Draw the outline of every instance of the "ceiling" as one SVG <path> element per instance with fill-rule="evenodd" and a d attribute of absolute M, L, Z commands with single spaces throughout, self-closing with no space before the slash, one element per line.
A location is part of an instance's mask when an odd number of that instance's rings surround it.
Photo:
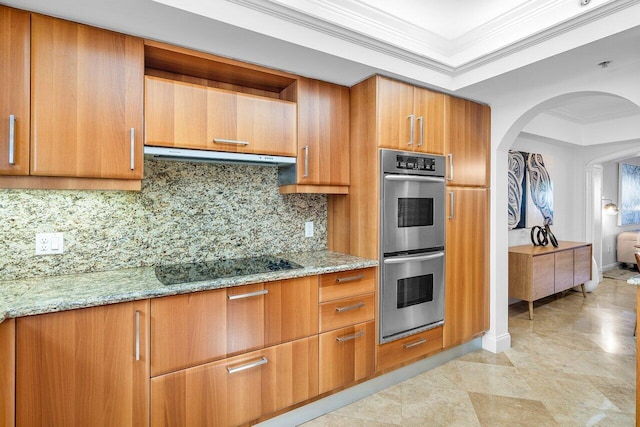
<path fill-rule="evenodd" d="M 492 91 L 546 78 L 551 79 L 559 73 L 576 73 L 605 60 L 611 60 L 610 70 L 640 62 L 640 0 L 250 0 L 0 0 L 6 4 L 140 36 L 172 43 L 349 86 L 376 73 L 398 78 L 408 82 L 489 103 Z M 620 98 L 590 97 L 553 108 L 548 114 L 578 123 L 610 120 L 611 116 L 638 114 L 638 107 Z"/>

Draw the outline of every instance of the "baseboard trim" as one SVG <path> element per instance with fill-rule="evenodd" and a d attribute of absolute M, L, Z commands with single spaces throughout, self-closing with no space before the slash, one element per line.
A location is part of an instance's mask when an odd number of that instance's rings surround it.
<path fill-rule="evenodd" d="M 478 338 L 469 342 L 414 363 L 326 397 L 258 424 L 259 427 L 273 427 L 296 426 L 328 413 L 385 389 L 421 374 L 471 352 L 482 348 L 482 338 Z"/>
<path fill-rule="evenodd" d="M 511 347 L 511 337 L 509 333 L 498 336 L 487 333 L 482 338 L 482 348 L 493 353 L 499 353 L 503 352 Z"/>

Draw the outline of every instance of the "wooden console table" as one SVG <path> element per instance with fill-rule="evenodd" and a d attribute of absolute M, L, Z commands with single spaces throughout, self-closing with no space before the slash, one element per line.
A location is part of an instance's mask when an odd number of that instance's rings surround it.
<path fill-rule="evenodd" d="M 529 318 L 533 321 L 533 301 L 581 285 L 584 298 L 586 297 L 584 283 L 591 279 L 592 244 L 591 243 L 560 241 L 557 249 L 551 245 L 545 247 L 529 245 L 509 247 L 509 297 L 529 301 Z"/>

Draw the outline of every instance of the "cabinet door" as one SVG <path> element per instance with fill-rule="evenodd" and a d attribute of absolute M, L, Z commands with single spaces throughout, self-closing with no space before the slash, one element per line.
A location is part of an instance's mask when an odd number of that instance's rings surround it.
<path fill-rule="evenodd" d="M 151 299 L 151 375 L 154 376 L 226 357 L 227 334 L 226 323 L 227 291 L 224 289 Z"/>
<path fill-rule="evenodd" d="M 298 150 L 297 183 L 302 184 L 325 185 L 349 185 L 349 142 L 350 104 L 349 88 L 311 79 L 300 78 L 297 83 L 298 127 Z"/>
<path fill-rule="evenodd" d="M 557 293 L 570 288 L 574 286 L 574 254 L 573 250 L 568 250 L 555 253 L 554 256 L 554 291 Z"/>
<path fill-rule="evenodd" d="M 237 426 L 318 395 L 318 337 L 310 337 L 239 356 L 157 377 L 151 380 L 151 426 Z"/>
<path fill-rule="evenodd" d="M 0 323 L 0 426 L 15 426 L 15 372 L 16 364 L 15 345 L 16 341 L 15 334 L 15 319 L 7 319 Z"/>
<path fill-rule="evenodd" d="M 578 285 L 583 284 L 588 281 L 592 279 L 591 274 L 592 269 L 591 268 L 592 256 L 591 251 L 592 247 L 591 245 L 583 247 L 574 249 L 574 285 Z"/>
<path fill-rule="evenodd" d="M 445 322 L 443 330 L 443 340 L 445 348 L 468 341 L 489 328 L 488 318 L 489 312 L 488 292 L 489 288 L 489 189 L 447 188 L 449 203 L 447 203 L 446 246 Z"/>
<path fill-rule="evenodd" d="M 265 283 L 265 288 L 268 292 L 265 297 L 265 347 L 276 344 L 318 334 L 318 276 L 310 276 L 301 278 Z"/>
<path fill-rule="evenodd" d="M 264 307 L 265 295 L 269 292 L 264 287 L 263 283 L 227 288 L 227 320 L 226 324 L 227 330 L 227 354 L 231 355 L 246 351 L 264 347 L 265 328 L 264 317 Z"/>
<path fill-rule="evenodd" d="M 445 100 L 445 152 L 449 157 L 447 167 L 447 184 L 458 186 L 489 186 L 490 136 L 490 107 L 446 95 Z"/>
<path fill-rule="evenodd" d="M 0 74 L 2 78 L 0 82 L 0 175 L 29 175 L 29 170 L 30 80 L 30 13 L 0 5 Z"/>
<path fill-rule="evenodd" d="M 536 300 L 553 294 L 555 293 L 555 256 L 552 252 L 551 254 L 541 255 L 532 257 L 532 300 Z"/>
<path fill-rule="evenodd" d="M 267 154 L 287 156 L 296 156 L 296 128 L 296 104 L 292 102 L 263 98 L 251 95 L 237 94 L 237 139 L 240 144 L 233 144 L 238 152 L 259 154 L 263 153 Z"/>
<path fill-rule="evenodd" d="M 31 108 L 31 175 L 129 179 L 141 179 L 143 159 L 142 135 L 144 55 L 142 39 L 48 17 L 32 14 Z"/>
<path fill-rule="evenodd" d="M 374 321 L 368 322 L 320 334 L 320 354 L 319 393 L 323 393 L 370 376 L 374 371 L 375 367 L 374 357 L 375 333 Z"/>
<path fill-rule="evenodd" d="M 444 155 L 444 94 L 435 92 L 425 89 L 415 87 L 414 92 L 415 130 L 415 150 L 420 152 Z"/>
<path fill-rule="evenodd" d="M 413 109 L 414 94 L 414 90 L 413 86 L 407 84 L 382 77 L 378 77 L 377 96 L 378 109 L 377 114 L 377 124 L 378 146 L 382 148 L 398 149 L 403 150 L 413 150 L 417 144 L 415 142 L 415 117 Z"/>
<path fill-rule="evenodd" d="M 17 319 L 17 426 L 42 425 L 79 426 L 140 426 L 148 424 L 149 404 L 149 356 L 148 341 L 149 319 L 149 301 L 147 300 L 21 318 Z"/>

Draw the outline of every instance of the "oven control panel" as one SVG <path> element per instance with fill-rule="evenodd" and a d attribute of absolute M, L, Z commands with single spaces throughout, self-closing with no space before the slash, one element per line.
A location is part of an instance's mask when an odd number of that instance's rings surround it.
<path fill-rule="evenodd" d="M 435 158 L 427 157 L 420 157 L 401 155 L 396 155 L 396 167 L 399 169 L 411 170 L 430 171 L 436 171 Z"/>

